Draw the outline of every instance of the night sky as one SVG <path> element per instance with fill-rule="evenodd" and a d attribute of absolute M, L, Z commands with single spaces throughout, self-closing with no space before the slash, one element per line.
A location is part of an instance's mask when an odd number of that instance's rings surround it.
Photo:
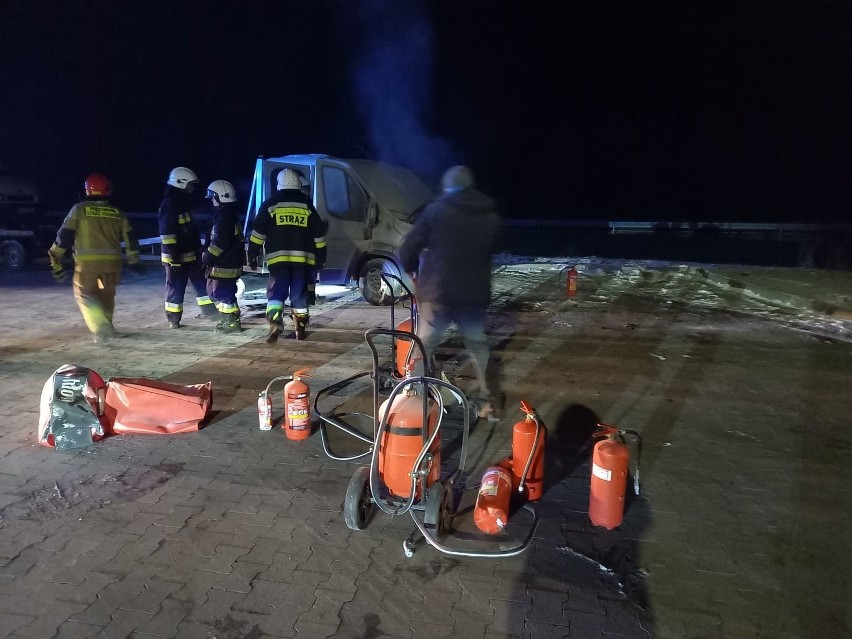
<path fill-rule="evenodd" d="M 103 171 L 115 184 L 116 202 L 129 211 L 156 210 L 170 168 L 189 165 L 206 182 L 228 178 L 245 198 L 255 157 L 314 152 L 346 157 L 365 157 L 406 165 L 433 182 L 449 164 L 469 163 L 485 191 L 496 197 L 505 218 L 847 222 L 852 194 L 852 9 L 849 2 L 542 2 L 270 1 L 0 0 L 0 162 L 41 187 L 49 209 L 69 209 L 89 171 Z"/>

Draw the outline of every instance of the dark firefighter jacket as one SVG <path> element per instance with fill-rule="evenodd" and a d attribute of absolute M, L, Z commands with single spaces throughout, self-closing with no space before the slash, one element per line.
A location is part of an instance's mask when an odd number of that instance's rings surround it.
<path fill-rule="evenodd" d="M 493 200 L 476 189 L 471 188 L 456 192 L 444 194 L 425 206 L 411 229 L 404 238 L 400 251 L 402 265 L 406 272 L 417 273 L 417 300 L 449 304 L 485 306 L 490 302 L 491 260 L 501 222 Z"/>
<path fill-rule="evenodd" d="M 236 278 L 241 275 L 245 257 L 244 239 L 239 219 L 238 205 L 234 203 L 228 203 L 214 207 L 210 239 L 203 257 L 204 264 L 210 268 L 208 277 L 219 278 Z"/>
<path fill-rule="evenodd" d="M 161 260 L 165 265 L 191 263 L 199 258 L 201 248 L 200 235 L 193 222 L 190 211 L 189 195 L 186 191 L 167 185 L 166 194 L 159 208 L 158 224 L 161 243 Z"/>
<path fill-rule="evenodd" d="M 249 261 L 256 260 L 265 244 L 267 266 L 271 269 L 278 265 L 298 263 L 322 269 L 326 259 L 325 225 L 311 203 L 301 191 L 293 189 L 280 190 L 262 203 L 253 222 L 248 251 Z"/>
<path fill-rule="evenodd" d="M 56 241 L 49 250 L 51 259 L 59 260 L 72 246 L 76 270 L 80 272 L 107 273 L 121 272 L 122 263 L 122 241 L 124 241 L 129 264 L 134 264 L 139 262 L 139 247 L 128 221 L 121 211 L 102 198 L 88 198 L 72 207 L 57 233 Z"/>

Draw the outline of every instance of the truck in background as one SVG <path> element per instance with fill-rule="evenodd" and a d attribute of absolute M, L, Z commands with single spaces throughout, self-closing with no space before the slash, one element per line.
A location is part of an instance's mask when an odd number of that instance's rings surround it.
<path fill-rule="evenodd" d="M 244 226 L 246 240 L 250 235 L 252 223 L 262 202 L 275 192 L 278 173 L 285 168 L 294 169 L 306 182 L 306 190 L 326 226 L 327 260 L 319 280 L 323 284 L 350 286 L 357 283 L 365 299 L 373 305 L 385 305 L 402 293 L 401 287 L 393 292 L 381 277 L 382 272 L 400 277 L 410 289 L 412 284 L 401 267 L 398 255 L 402 239 L 410 228 L 412 215 L 434 196 L 432 191 L 419 177 L 406 168 L 363 159 L 343 159 L 321 154 L 307 154 L 268 158 L 257 158 Z M 267 273 L 265 263 L 259 270 Z"/>
<path fill-rule="evenodd" d="M 5 166 L 0 166 L 0 265 L 9 270 L 20 270 L 38 253 L 39 245 L 37 234 L 43 213 L 43 208 L 39 192 L 35 187 L 13 174 Z"/>

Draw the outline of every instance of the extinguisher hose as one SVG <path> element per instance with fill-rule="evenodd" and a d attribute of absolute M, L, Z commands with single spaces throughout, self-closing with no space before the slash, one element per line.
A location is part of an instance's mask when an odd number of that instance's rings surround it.
<path fill-rule="evenodd" d="M 529 455 L 519 482 L 518 492 L 522 494 L 524 487 L 526 478 L 538 448 L 540 435 L 541 435 L 542 428 L 538 417 L 534 411 L 528 414 L 536 422 L 536 432 L 532 448 Z"/>
<path fill-rule="evenodd" d="M 630 430 L 618 430 L 626 446 L 628 437 L 632 440 L 630 446 L 636 453 L 629 455 L 633 461 L 633 473 L 634 494 L 638 496 L 640 494 L 639 473 L 639 460 L 641 453 L 641 437 L 638 432 Z"/>
<path fill-rule="evenodd" d="M 432 386 L 428 386 L 428 395 L 438 402 L 437 419 L 435 427 L 415 460 L 409 473 L 411 480 L 409 498 L 398 508 L 393 508 L 385 504 L 380 498 L 378 488 L 380 482 L 378 470 L 378 457 L 380 453 L 379 443 L 385 431 L 388 427 L 388 420 L 391 413 L 390 409 L 396 396 L 413 382 L 417 382 L 418 378 L 410 378 L 402 381 L 395 387 L 386 401 L 388 408 L 382 416 L 377 430 L 371 458 L 370 487 L 373 500 L 383 512 L 395 516 L 409 511 L 413 505 L 416 497 L 416 488 L 420 475 L 419 469 L 422 467 L 424 460 L 440 433 L 443 413 L 443 400 L 439 392 Z M 428 424 L 428 397 L 424 395 L 424 424 Z M 420 383 L 427 384 L 427 378 L 419 378 Z"/>
<path fill-rule="evenodd" d="M 272 385 L 276 382 L 285 380 L 290 381 L 293 379 L 293 375 L 287 375 L 283 376 L 279 376 L 272 379 L 267 386 L 265 391 L 268 397 Z"/>

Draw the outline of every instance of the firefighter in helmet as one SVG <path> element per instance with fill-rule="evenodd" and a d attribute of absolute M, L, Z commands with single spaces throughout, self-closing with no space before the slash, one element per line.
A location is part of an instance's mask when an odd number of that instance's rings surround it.
<path fill-rule="evenodd" d="M 159 209 L 158 223 L 161 242 L 161 260 L 165 268 L 166 278 L 165 309 L 170 328 L 180 328 L 183 311 L 183 304 L 187 283 L 191 282 L 196 293 L 196 299 L 203 316 L 212 318 L 217 316 L 217 311 L 212 301 L 206 292 L 206 283 L 200 260 L 201 254 L 201 241 L 199 231 L 194 225 L 190 210 L 192 197 L 198 182 L 198 176 L 191 170 L 185 167 L 176 167 L 169 173 L 165 194 Z"/>
<path fill-rule="evenodd" d="M 283 330 L 283 303 L 289 296 L 296 340 L 305 340 L 309 316 L 307 296 L 307 282 L 311 267 L 321 269 L 326 259 L 325 225 L 313 205 L 301 190 L 301 184 L 297 172 L 286 167 L 277 176 L 277 192 L 262 203 L 253 222 L 248 248 L 248 266 L 257 268 L 260 253 L 264 248 L 269 272 L 266 315 L 269 325 L 268 343 L 275 343 Z"/>
<path fill-rule="evenodd" d="M 244 261 L 244 239 L 237 210 L 235 189 L 229 181 L 217 180 L 208 185 L 206 196 L 212 202 L 214 209 L 211 232 L 209 242 L 202 255 L 202 261 L 207 277 L 207 293 L 214 303 L 219 313 L 219 320 L 216 327 L 216 332 L 237 332 L 241 330 L 240 311 L 237 301 L 237 281 L 242 273 L 242 268 Z"/>
<path fill-rule="evenodd" d="M 124 242 L 128 263 L 134 269 L 139 268 L 139 248 L 129 223 L 122 211 L 110 203 L 112 188 L 110 181 L 101 173 L 93 173 L 87 177 L 84 184 L 85 198 L 72 207 L 58 231 L 56 239 L 48 252 L 54 280 L 58 282 L 64 281 L 65 273 L 61 261 L 68 251 L 73 249 L 74 267 L 73 281 L 74 296 L 86 324 L 93 335 L 95 343 L 103 343 L 115 336 L 113 321 L 116 291 L 122 269 L 122 242 Z"/>

